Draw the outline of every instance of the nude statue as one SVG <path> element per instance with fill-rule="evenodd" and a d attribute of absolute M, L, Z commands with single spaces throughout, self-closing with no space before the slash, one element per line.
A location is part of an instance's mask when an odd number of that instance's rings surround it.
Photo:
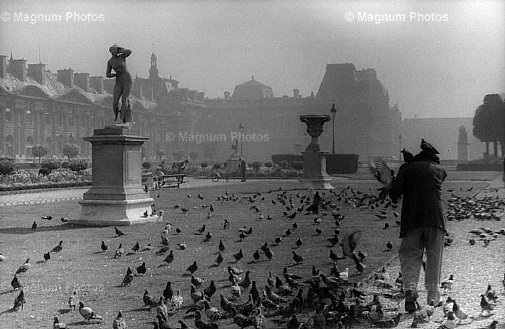
<path fill-rule="evenodd" d="M 130 108 L 128 98 L 129 97 L 133 81 L 131 75 L 128 71 L 126 65 L 126 58 L 131 54 L 131 50 L 116 45 L 112 45 L 109 50 L 112 56 L 107 63 L 106 77 L 110 78 L 115 77 L 116 81 L 113 93 L 113 109 L 115 117 L 115 124 L 127 123 L 128 117 L 127 112 Z M 119 100 L 121 97 L 121 112 L 119 109 Z M 113 69 L 115 73 L 111 73 Z"/>

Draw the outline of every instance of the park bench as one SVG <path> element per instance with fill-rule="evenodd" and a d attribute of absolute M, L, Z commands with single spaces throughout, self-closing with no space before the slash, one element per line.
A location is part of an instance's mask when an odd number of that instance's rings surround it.
<path fill-rule="evenodd" d="M 167 175 L 163 175 L 163 179 L 161 183 L 161 187 L 168 188 L 175 187 L 179 188 L 181 183 L 182 184 L 186 182 L 184 182 L 184 177 L 186 177 L 186 174 L 165 174 Z"/>

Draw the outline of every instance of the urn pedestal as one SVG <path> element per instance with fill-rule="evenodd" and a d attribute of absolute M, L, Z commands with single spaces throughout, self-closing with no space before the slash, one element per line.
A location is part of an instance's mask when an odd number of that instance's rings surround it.
<path fill-rule="evenodd" d="M 80 203 L 81 207 L 81 215 L 79 219 L 73 221 L 73 224 L 91 226 L 109 226 L 130 225 L 157 221 L 163 219 L 157 214 L 151 215 L 152 210 L 151 206 L 154 201 L 144 189 L 141 183 L 141 145 L 150 138 L 133 135 L 128 135 L 123 132 L 128 127 L 117 125 L 94 130 L 94 136 L 83 138 L 92 144 L 92 187 L 83 195 L 83 199 Z"/>
<path fill-rule="evenodd" d="M 326 171 L 326 154 L 329 152 L 321 151 L 318 139 L 322 132 L 324 123 L 330 120 L 330 115 L 300 115 L 300 121 L 307 123 L 307 132 L 312 138 L 311 142 L 303 153 L 303 174 L 299 181 L 304 188 L 313 189 L 331 189 L 335 188 L 331 184 L 331 178 Z"/>

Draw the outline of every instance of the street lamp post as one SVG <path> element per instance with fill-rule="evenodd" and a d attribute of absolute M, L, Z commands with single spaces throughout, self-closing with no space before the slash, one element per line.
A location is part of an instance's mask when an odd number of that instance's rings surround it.
<path fill-rule="evenodd" d="M 403 155 L 401 151 L 402 149 L 402 137 L 401 132 L 398 137 L 399 139 L 399 145 L 400 153 L 399 162 L 403 161 L 402 160 L 402 157 Z"/>
<path fill-rule="evenodd" d="M 239 127 L 238 127 L 240 135 L 240 156 L 243 157 L 243 135 L 244 127 L 242 123 L 240 123 Z"/>
<path fill-rule="evenodd" d="M 332 138 L 332 154 L 335 154 L 335 118 L 337 110 L 336 111 L 335 104 L 333 103 L 331 108 L 330 110 L 332 118 L 332 126 L 333 131 Z"/>

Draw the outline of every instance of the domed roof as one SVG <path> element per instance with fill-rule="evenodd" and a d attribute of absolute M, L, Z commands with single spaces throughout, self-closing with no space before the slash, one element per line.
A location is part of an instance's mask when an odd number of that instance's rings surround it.
<path fill-rule="evenodd" d="M 273 92 L 271 87 L 264 84 L 258 81 L 254 80 L 254 76 L 252 76 L 251 80 L 245 82 L 241 84 L 235 86 L 232 98 L 236 99 L 249 100 L 253 100 L 267 98 L 273 98 Z"/>

